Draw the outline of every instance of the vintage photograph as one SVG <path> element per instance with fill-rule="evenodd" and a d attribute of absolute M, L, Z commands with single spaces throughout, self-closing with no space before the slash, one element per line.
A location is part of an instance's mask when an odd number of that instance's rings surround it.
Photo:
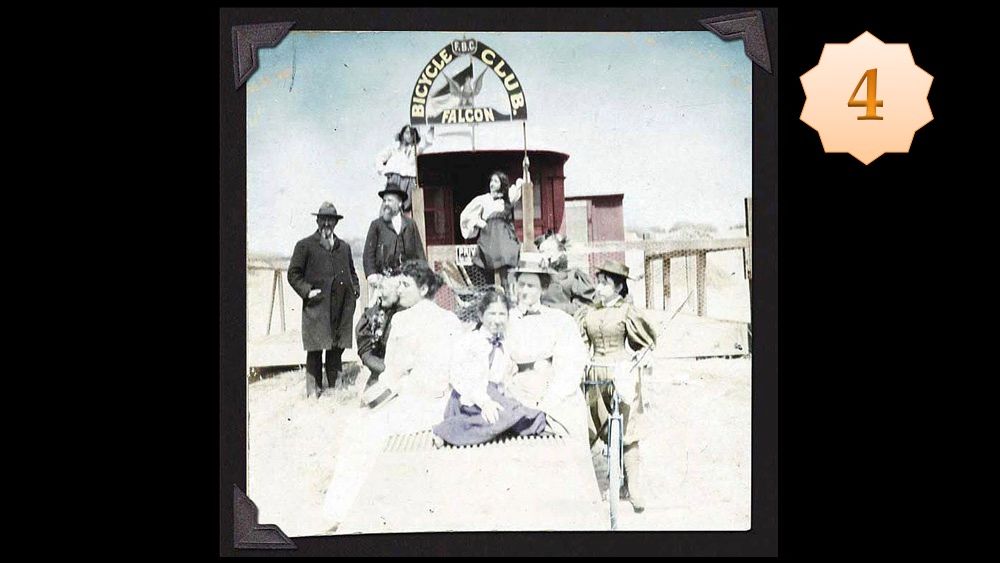
<path fill-rule="evenodd" d="M 246 493 L 259 510 L 259 522 L 274 524 L 291 537 L 370 533 L 475 531 L 746 530 L 751 529 L 752 64 L 741 41 L 726 41 L 708 31 L 632 32 L 408 32 L 294 31 L 256 54 L 259 66 L 246 83 L 247 266 Z"/>

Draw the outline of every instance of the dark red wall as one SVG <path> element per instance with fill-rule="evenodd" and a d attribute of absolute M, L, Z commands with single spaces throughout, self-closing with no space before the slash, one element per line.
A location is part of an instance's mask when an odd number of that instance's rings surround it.
<path fill-rule="evenodd" d="M 623 195 L 612 195 L 608 196 L 591 196 L 592 206 L 592 236 L 594 241 L 621 241 L 625 239 L 622 204 L 623 200 Z"/>
<path fill-rule="evenodd" d="M 418 181 L 425 190 L 425 201 L 430 204 L 425 214 L 428 245 L 445 244 L 465 244 L 469 242 L 461 238 L 458 216 L 472 197 L 488 192 L 490 174 L 496 169 L 505 172 L 512 181 L 522 176 L 522 163 L 524 151 L 508 151 L 471 151 L 425 154 L 418 158 Z M 540 191 L 541 208 L 535 207 L 535 237 L 549 229 L 558 230 L 562 227 L 564 211 L 564 178 L 563 167 L 569 155 L 552 151 L 528 151 L 532 179 L 536 191 Z M 523 240 L 521 221 L 516 219 L 515 225 L 519 239 Z"/>
<path fill-rule="evenodd" d="M 573 201 L 587 201 L 588 237 L 590 241 L 624 241 L 625 237 L 623 217 L 623 194 L 613 194 L 611 195 L 577 196 L 565 199 Z M 590 273 L 594 274 L 596 268 L 606 260 L 625 261 L 625 252 L 595 252 L 589 255 Z"/>

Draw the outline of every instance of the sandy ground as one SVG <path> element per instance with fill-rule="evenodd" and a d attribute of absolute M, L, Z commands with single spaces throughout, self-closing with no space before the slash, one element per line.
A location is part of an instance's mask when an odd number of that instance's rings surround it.
<path fill-rule="evenodd" d="M 718 331 L 710 331 L 690 317 L 694 304 L 693 296 L 670 326 L 655 356 L 654 376 L 643 380 L 650 407 L 647 431 L 642 447 L 648 495 L 646 512 L 637 515 L 623 502 L 619 528 L 625 530 L 747 530 L 750 526 L 751 359 L 669 359 L 671 344 L 676 357 L 679 345 L 718 337 Z M 248 494 L 260 508 L 259 522 L 278 524 L 289 536 L 321 535 L 330 527 L 321 510 L 344 429 L 349 429 L 360 407 L 351 389 L 341 389 L 318 400 L 305 398 L 305 371 L 294 371 L 251 383 L 248 387 Z M 749 322 L 751 305 L 740 252 L 721 252 L 708 255 L 708 317 Z M 661 325 L 693 288 L 693 258 L 689 270 L 684 260 L 674 260 L 671 267 L 672 295 L 666 308 L 662 302 L 660 265 L 654 264 L 654 302 L 649 313 Z M 248 339 L 260 346 L 266 331 L 272 279 L 270 272 L 252 272 L 248 280 Z M 283 278 L 287 331 L 298 330 L 300 301 Z M 298 335 L 291 332 L 270 338 L 288 342 L 289 363 L 305 362 Z M 644 280 L 629 284 L 638 304 L 644 300 Z M 606 475 L 605 461 L 598 448 L 593 455 L 598 474 Z M 641 252 L 638 263 L 629 265 L 642 272 Z M 743 236 L 736 231 L 719 236 Z M 278 327 L 277 310 L 272 322 Z"/>
<path fill-rule="evenodd" d="M 647 511 L 635 515 L 626 502 L 622 504 L 619 528 L 623 530 L 747 530 L 750 526 L 750 359 L 679 360 L 657 359 L 654 375 L 643 382 L 650 406 L 647 438 L 642 447 L 648 494 Z M 340 389 L 317 400 L 304 398 L 305 372 L 301 371 L 280 374 L 248 385 L 248 493 L 260 509 L 259 522 L 278 524 L 289 536 L 322 535 L 330 525 L 321 511 L 325 491 L 330 481 L 343 429 L 348 428 L 359 408 L 351 389 Z M 596 447 L 594 453 L 595 475 L 606 470 L 603 457 Z"/>

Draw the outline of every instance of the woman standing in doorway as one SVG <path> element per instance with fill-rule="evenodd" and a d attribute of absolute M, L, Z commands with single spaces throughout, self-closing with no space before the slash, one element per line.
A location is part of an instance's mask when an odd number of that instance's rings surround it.
<path fill-rule="evenodd" d="M 509 269 L 518 265 L 520 254 L 520 242 L 517 238 L 514 226 L 514 204 L 520 200 L 522 187 L 526 181 L 530 181 L 530 176 L 526 174 L 526 178 L 519 178 L 512 186 L 507 175 L 499 170 L 490 175 L 489 192 L 476 197 L 465 207 L 460 216 L 460 226 L 463 238 L 470 239 L 477 238 L 478 251 L 473 259 L 474 265 L 484 270 L 488 281 L 498 274 L 503 286 L 508 285 L 506 280 Z M 524 170 L 528 169 L 529 161 L 526 155 L 524 161 Z"/>

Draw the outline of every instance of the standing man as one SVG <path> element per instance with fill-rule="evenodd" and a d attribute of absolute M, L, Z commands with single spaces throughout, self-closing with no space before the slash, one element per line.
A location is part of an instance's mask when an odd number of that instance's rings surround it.
<path fill-rule="evenodd" d="M 364 272 L 370 285 L 376 281 L 378 275 L 384 274 L 387 270 L 398 269 L 402 263 L 412 259 L 426 260 L 419 231 L 415 222 L 401 213 L 402 205 L 408 195 L 397 186 L 391 185 L 378 193 L 383 201 L 382 211 L 379 218 L 372 221 L 366 239 L 363 260 Z"/>
<path fill-rule="evenodd" d="M 341 217 L 332 203 L 324 202 L 316 215 L 318 228 L 315 233 L 297 242 L 289 265 L 288 280 L 292 288 L 303 298 L 302 319 L 302 335 L 304 348 L 307 352 L 307 397 L 315 392 L 317 399 L 323 392 L 323 351 L 326 351 L 325 369 L 328 387 L 333 387 L 342 368 L 341 357 L 344 349 L 352 346 L 352 323 L 356 300 L 360 294 L 359 281 L 354 267 L 349 244 L 334 235 L 334 230 Z"/>

